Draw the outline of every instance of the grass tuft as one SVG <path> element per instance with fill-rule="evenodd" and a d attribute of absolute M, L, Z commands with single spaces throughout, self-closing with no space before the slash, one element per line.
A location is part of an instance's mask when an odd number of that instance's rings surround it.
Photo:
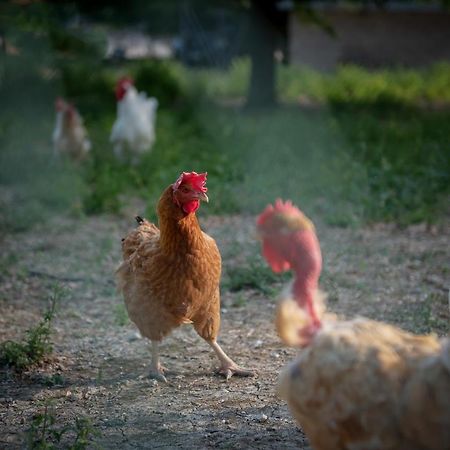
<path fill-rule="evenodd" d="M 52 326 L 52 321 L 54 317 L 57 305 L 64 294 L 64 289 L 57 285 L 50 297 L 50 304 L 49 309 L 45 312 L 42 320 L 35 327 L 28 329 L 26 339 L 22 342 L 18 342 L 9 340 L 4 342 L 0 345 L 0 363 L 14 368 L 18 371 L 22 371 L 43 360 L 44 357 L 52 353 L 53 349 L 51 341 Z"/>
<path fill-rule="evenodd" d="M 83 450 L 92 446 L 100 448 L 93 440 L 94 437 L 98 437 L 100 434 L 94 427 L 91 421 L 88 417 L 76 417 L 73 424 L 62 426 L 58 424 L 55 408 L 48 402 L 41 413 L 34 415 L 29 429 L 26 434 L 26 438 L 27 448 L 31 450 L 55 450 L 59 448 L 64 448 L 70 450 Z M 68 435 L 73 438 L 69 442 L 65 442 L 63 447 L 63 437 Z"/>
<path fill-rule="evenodd" d="M 226 276 L 222 286 L 231 292 L 237 292 L 248 289 L 252 289 L 260 292 L 265 295 L 269 295 L 273 293 L 275 287 L 279 287 L 280 282 L 284 282 L 292 276 L 288 273 L 278 274 L 274 274 L 270 268 L 259 258 L 253 258 L 255 259 L 250 259 L 243 265 L 230 267 L 226 269 Z M 234 304 L 239 307 L 242 303 L 242 299 L 238 298 Z"/>

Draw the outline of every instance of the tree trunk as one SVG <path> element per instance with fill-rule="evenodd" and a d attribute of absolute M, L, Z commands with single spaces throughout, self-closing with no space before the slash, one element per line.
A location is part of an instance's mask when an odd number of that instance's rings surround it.
<path fill-rule="evenodd" d="M 251 71 L 249 88 L 247 100 L 247 108 L 253 108 L 270 107 L 276 105 L 276 67 L 274 57 L 274 53 L 280 43 L 284 42 L 287 32 L 287 13 L 277 9 L 275 0 L 252 0 L 251 3 L 250 17 L 251 23 L 249 40 L 251 40 L 249 49 L 251 61 Z"/>

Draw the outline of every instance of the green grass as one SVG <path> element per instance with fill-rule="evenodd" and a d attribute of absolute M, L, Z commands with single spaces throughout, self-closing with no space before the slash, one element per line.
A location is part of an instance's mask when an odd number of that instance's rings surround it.
<path fill-rule="evenodd" d="M 130 322 L 127 311 L 125 305 L 121 302 L 122 303 L 117 303 L 114 307 L 114 320 L 115 324 L 122 327 L 128 325 Z"/>
<path fill-rule="evenodd" d="M 65 383 L 65 378 L 59 373 L 55 373 L 51 375 L 44 376 L 42 381 L 45 386 L 50 387 L 59 386 L 63 386 Z"/>
<path fill-rule="evenodd" d="M 201 208 L 200 214 L 256 213 L 277 197 L 291 198 L 310 215 L 333 225 L 345 226 L 380 221 L 392 221 L 402 224 L 438 221 L 445 209 L 450 186 L 450 64 L 441 63 L 424 70 L 397 69 L 370 71 L 354 66 L 342 66 L 333 74 L 324 74 L 298 67 L 278 67 L 278 91 L 283 103 L 278 109 L 254 112 L 217 106 L 220 101 L 246 95 L 250 61 L 237 59 L 228 72 L 209 70 L 188 70 L 174 62 L 150 62 L 113 66 L 91 56 L 69 57 L 63 54 L 53 38 L 25 39 L 20 34 L 21 57 L 6 57 L 6 72 L 11 74 L 0 87 L 3 103 L 0 112 L 0 228 L 21 231 L 56 214 L 91 214 L 120 211 L 131 195 L 146 198 L 148 218 L 155 219 L 155 206 L 161 192 L 183 170 L 207 171 L 211 202 Z M 144 155 L 139 165 L 132 167 L 114 160 L 108 134 L 115 118 L 114 81 L 126 72 L 135 76 L 137 87 L 160 99 L 157 118 L 156 143 L 151 153 Z M 74 101 L 85 119 L 93 146 L 90 160 L 81 165 L 51 159 L 50 137 L 54 119 L 53 99 L 62 94 Z M 55 71 L 52 79 L 42 75 L 43 64 Z M 299 107 L 298 100 L 314 106 Z"/>
<path fill-rule="evenodd" d="M 236 113 L 211 106 L 199 112 L 186 124 L 169 112 L 161 112 L 158 118 L 159 139 L 152 153 L 145 156 L 140 166 L 136 168 L 127 167 L 100 157 L 95 170 L 95 182 L 90 186 L 91 192 L 85 203 L 88 212 L 115 211 L 120 210 L 119 193 L 131 189 L 148 199 L 148 215 L 153 218 L 155 204 L 163 187 L 174 181 L 176 174 L 183 170 L 208 171 L 211 203 L 201 209 L 202 213 L 214 213 L 257 212 L 276 197 L 288 197 L 315 215 L 334 225 L 347 225 L 379 221 L 394 221 L 405 224 L 423 221 L 430 222 L 436 221 L 448 193 L 450 164 L 447 148 L 450 112 L 429 112 L 393 109 L 379 111 L 368 108 L 356 108 L 319 111 L 315 113 L 287 108 L 272 112 L 253 114 Z"/>
<path fill-rule="evenodd" d="M 412 315 L 407 318 L 412 325 L 414 330 L 421 333 L 429 333 L 433 330 L 442 330 L 444 333 L 448 328 L 448 321 L 444 318 L 437 315 L 435 310 L 437 305 L 448 305 L 448 295 L 440 293 L 434 293 L 429 295 L 412 309 Z"/>
<path fill-rule="evenodd" d="M 321 73 L 307 67 L 279 65 L 277 69 L 278 89 L 281 99 L 287 102 L 310 101 L 316 104 L 329 102 L 340 103 L 380 104 L 427 105 L 441 105 L 450 102 L 450 62 L 440 62 L 421 70 L 398 67 L 371 71 L 355 65 L 343 65 L 338 67 L 334 73 Z M 250 72 L 250 62 L 248 58 L 242 58 L 234 61 L 230 69 L 226 72 L 211 69 L 185 73 L 182 68 L 178 68 L 179 76 L 190 89 L 200 86 L 207 97 L 223 99 L 245 97 L 247 91 Z"/>

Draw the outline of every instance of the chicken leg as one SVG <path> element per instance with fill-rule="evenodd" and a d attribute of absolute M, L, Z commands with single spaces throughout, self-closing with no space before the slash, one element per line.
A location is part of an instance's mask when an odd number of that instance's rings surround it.
<path fill-rule="evenodd" d="M 166 368 L 160 364 L 159 351 L 159 341 L 151 341 L 151 351 L 152 357 L 151 361 L 149 377 L 158 381 L 167 383 L 167 380 L 164 374 Z"/>
<path fill-rule="evenodd" d="M 212 347 L 218 358 L 221 363 L 221 367 L 216 372 L 226 377 L 227 382 L 233 375 L 248 377 L 249 376 L 254 376 L 254 373 L 250 370 L 244 369 L 237 365 L 223 350 L 220 346 L 215 339 L 213 340 L 207 340 L 208 344 Z"/>

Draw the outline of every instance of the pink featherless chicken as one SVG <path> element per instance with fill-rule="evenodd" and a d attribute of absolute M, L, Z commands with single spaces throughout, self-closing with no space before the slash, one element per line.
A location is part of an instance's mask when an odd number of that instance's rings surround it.
<path fill-rule="evenodd" d="M 52 135 L 52 139 L 54 147 L 54 152 L 56 156 L 67 156 L 73 160 L 78 161 L 85 159 L 91 148 L 91 143 L 88 138 L 86 130 L 83 124 L 83 121 L 79 113 L 73 105 L 65 101 L 59 96 L 55 102 L 56 118 L 55 127 Z"/>
<path fill-rule="evenodd" d="M 195 214 L 202 200 L 208 202 L 206 183 L 206 173 L 183 172 L 176 181 L 165 189 L 158 203 L 157 210 L 159 221 L 159 229 L 153 224 L 137 216 L 138 227 L 122 241 L 123 261 L 116 272 L 119 290 L 123 293 L 127 310 L 130 318 L 137 326 L 141 334 L 151 340 L 152 346 L 151 376 L 161 381 L 167 381 L 164 375 L 165 368 L 160 364 L 158 348 L 160 341 L 175 328 L 183 324 L 192 324 L 197 332 L 212 348 L 222 364 L 218 371 L 228 379 L 233 375 L 248 376 L 254 375 L 251 371 L 241 368 L 229 358 L 218 344 L 217 339 L 220 323 L 220 297 L 219 286 L 221 271 L 221 257 L 215 240 L 202 231 Z"/>
<path fill-rule="evenodd" d="M 276 318 L 276 326 L 279 334 L 285 343 L 302 348 L 298 357 L 280 375 L 279 393 L 287 402 L 292 413 L 316 450 L 437 450 L 450 449 L 450 342 L 449 338 L 440 340 L 435 335 L 417 336 L 390 325 L 363 318 L 341 321 L 325 314 L 318 285 L 322 262 L 319 243 L 312 222 L 292 203 L 279 200 L 273 205 L 269 205 L 257 219 L 257 227 L 262 239 L 262 253 L 274 272 L 291 269 L 294 273 L 293 284 L 281 295 Z"/>

